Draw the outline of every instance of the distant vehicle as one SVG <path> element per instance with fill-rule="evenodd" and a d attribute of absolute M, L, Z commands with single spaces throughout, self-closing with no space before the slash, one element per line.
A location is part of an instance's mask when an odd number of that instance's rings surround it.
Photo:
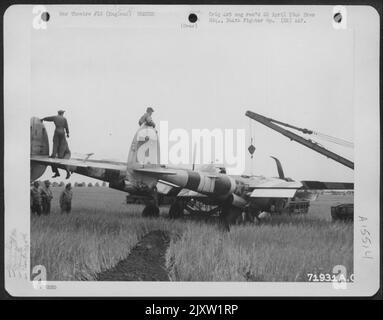
<path fill-rule="evenodd" d="M 307 214 L 310 206 L 310 201 L 308 200 L 301 200 L 297 199 L 299 200 L 291 200 L 288 204 L 286 208 L 286 212 L 290 214 Z"/>
<path fill-rule="evenodd" d="M 351 169 L 354 169 L 354 163 L 351 161 L 323 147 L 316 142 L 298 135 L 293 132 L 286 129 L 287 128 L 293 129 L 307 135 L 314 135 L 330 142 L 347 147 L 353 148 L 354 144 L 351 142 L 308 129 L 299 127 L 273 119 L 265 117 L 252 111 L 247 111 L 246 116 L 260 123 L 298 143 Z M 341 204 L 331 208 L 331 215 L 333 220 L 353 220 L 353 204 Z M 333 188 L 330 182 L 327 188 L 322 189 L 323 194 L 340 195 L 353 195 L 354 192 L 353 188 L 346 188 L 343 190 L 336 190 L 340 188 Z M 311 185 L 312 189 L 315 189 L 315 183 Z M 295 211 L 294 204 L 291 208 Z"/>
<path fill-rule="evenodd" d="M 348 203 L 346 204 L 341 204 L 336 206 L 332 206 L 331 209 L 331 216 L 333 221 L 353 221 L 354 219 L 354 207 L 353 203 Z"/>

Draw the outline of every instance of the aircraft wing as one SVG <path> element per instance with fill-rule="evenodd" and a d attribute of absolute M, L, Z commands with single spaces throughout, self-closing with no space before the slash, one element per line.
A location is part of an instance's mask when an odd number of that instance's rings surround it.
<path fill-rule="evenodd" d="M 301 188 L 302 184 L 298 182 L 294 181 L 289 181 L 270 179 L 252 186 L 252 190 L 248 195 L 253 198 L 289 198 L 294 196 L 297 190 Z"/>
<path fill-rule="evenodd" d="M 276 186 L 263 186 L 261 185 L 253 188 L 253 191 L 249 195 L 250 197 L 263 198 L 289 198 L 294 197 L 295 193 L 299 190 L 354 190 L 354 183 L 329 182 L 311 181 L 302 181 L 300 187 L 298 182 L 286 182 L 286 184 L 279 184 Z"/>
<path fill-rule="evenodd" d="M 33 155 L 31 158 L 31 163 L 37 164 L 45 166 L 54 166 L 63 169 L 67 169 L 72 172 L 109 182 L 124 178 L 126 175 L 126 164 L 121 162 L 98 160 L 69 159 L 50 158 L 46 156 Z"/>
<path fill-rule="evenodd" d="M 336 182 L 331 182 L 311 181 L 301 181 L 302 185 L 303 185 L 303 189 L 318 190 L 353 190 L 354 188 L 354 183 Z"/>
<path fill-rule="evenodd" d="M 255 198 L 289 198 L 294 197 L 295 193 L 299 190 L 354 190 L 354 183 L 334 182 L 310 181 L 288 181 L 281 179 L 270 178 L 272 179 L 266 179 L 259 181 L 254 181 L 249 185 L 249 189 L 248 196 Z"/>
<path fill-rule="evenodd" d="M 273 188 L 270 188 L 266 189 L 256 189 L 251 192 L 250 197 L 255 198 L 289 198 L 293 197 L 298 189 L 294 189 L 286 188 L 288 189 Z"/>
<path fill-rule="evenodd" d="M 155 167 L 151 168 L 145 167 L 147 168 L 135 168 L 134 171 L 137 172 L 147 174 L 154 176 L 169 175 L 173 175 L 177 174 L 177 172 L 173 170 L 165 168 L 159 167 Z"/>

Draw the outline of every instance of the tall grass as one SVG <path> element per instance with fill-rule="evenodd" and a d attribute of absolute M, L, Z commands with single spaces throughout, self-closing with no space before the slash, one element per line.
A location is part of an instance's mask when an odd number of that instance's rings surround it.
<path fill-rule="evenodd" d="M 167 254 L 167 265 L 171 271 L 170 275 L 172 280 L 193 281 L 308 281 L 307 273 L 332 273 L 333 266 L 344 265 L 351 274 L 353 269 L 353 227 L 349 224 L 328 222 L 304 217 L 275 217 L 271 223 L 265 223 L 258 226 L 250 225 L 233 226 L 230 233 L 223 233 L 213 232 L 210 226 L 202 226 L 197 229 L 189 226 L 178 241 L 171 241 Z"/>
<path fill-rule="evenodd" d="M 119 261 L 129 255 L 130 251 L 145 234 L 152 230 L 165 230 L 174 233 L 182 234 L 183 222 L 171 221 L 164 218 L 154 219 L 140 217 L 142 206 L 132 206 L 128 208 L 124 202 L 124 195 L 104 188 L 98 188 L 88 189 L 76 188 L 72 213 L 68 215 L 60 215 L 57 203 L 53 203 L 53 209 L 50 216 L 32 216 L 31 221 L 31 266 L 42 265 L 47 269 L 47 280 L 93 280 L 96 274 L 113 266 Z M 59 195 L 56 190 L 55 199 Z"/>
<path fill-rule="evenodd" d="M 47 280 L 93 280 L 96 274 L 113 266 L 122 259 L 128 256 L 129 252 L 145 234 L 153 230 L 164 230 L 173 233 L 182 233 L 182 224 L 176 221 L 170 222 L 164 218 L 154 219 L 135 217 L 130 217 L 115 214 L 108 217 L 102 214 L 94 213 L 90 215 L 86 213 L 81 213 L 77 215 L 67 216 L 54 215 L 50 217 L 32 218 L 31 253 L 31 265 L 43 265 L 47 268 Z"/>
<path fill-rule="evenodd" d="M 69 215 L 61 215 L 57 204 L 58 190 L 55 190 L 51 216 L 31 217 L 31 266 L 42 265 L 46 267 L 48 280 L 93 280 L 96 274 L 110 268 L 129 255 L 130 251 L 145 234 L 153 230 L 164 230 L 170 232 L 171 240 L 166 256 L 166 264 L 172 280 L 179 281 L 307 281 L 307 273 L 331 272 L 335 265 L 344 265 L 350 273 L 353 268 L 353 228 L 352 224 L 332 223 L 322 217 L 318 205 L 314 215 L 310 214 L 306 217 L 276 217 L 257 226 L 251 225 L 243 225 L 233 226 L 230 233 L 220 232 L 216 225 L 192 221 L 172 220 L 162 217 L 155 219 L 141 217 L 142 206 L 125 205 L 125 194 L 105 188 L 74 188 L 73 212 Z M 323 210 L 328 213 L 330 201 Z M 166 213 L 166 208 L 161 210 L 162 215 Z"/>

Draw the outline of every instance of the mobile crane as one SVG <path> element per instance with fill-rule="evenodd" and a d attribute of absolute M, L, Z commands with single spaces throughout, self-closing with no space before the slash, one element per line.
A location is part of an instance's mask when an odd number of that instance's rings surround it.
<path fill-rule="evenodd" d="M 301 132 L 305 134 L 314 135 L 325 138 L 330 141 L 347 146 L 353 146 L 353 144 L 347 141 L 326 135 L 305 128 L 301 128 L 273 119 L 269 118 L 248 110 L 245 115 L 250 118 L 276 131 L 292 140 L 297 142 L 347 167 L 354 170 L 354 163 L 351 161 L 321 146 L 317 143 L 311 140 L 298 135 L 291 131 L 282 127 L 290 128 Z M 349 204 L 342 204 L 332 207 L 331 208 L 331 215 L 333 220 L 353 220 L 353 204 L 347 203 Z"/>

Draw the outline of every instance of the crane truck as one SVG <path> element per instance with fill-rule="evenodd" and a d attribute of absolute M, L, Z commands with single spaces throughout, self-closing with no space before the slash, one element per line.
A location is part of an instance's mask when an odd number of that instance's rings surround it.
<path fill-rule="evenodd" d="M 354 170 L 354 163 L 350 160 L 343 157 L 327 149 L 310 139 L 307 139 L 285 128 L 293 129 L 308 135 L 317 134 L 317 132 L 305 128 L 301 128 L 296 126 L 263 116 L 257 113 L 248 110 L 245 115 L 251 119 L 256 121 L 296 142 L 345 166 L 353 170 Z M 333 221 L 341 220 L 346 221 L 352 221 L 354 216 L 353 203 L 347 203 L 331 207 L 331 216 Z M 343 140 L 332 137 L 333 141 L 342 141 L 347 144 L 352 144 Z"/>

